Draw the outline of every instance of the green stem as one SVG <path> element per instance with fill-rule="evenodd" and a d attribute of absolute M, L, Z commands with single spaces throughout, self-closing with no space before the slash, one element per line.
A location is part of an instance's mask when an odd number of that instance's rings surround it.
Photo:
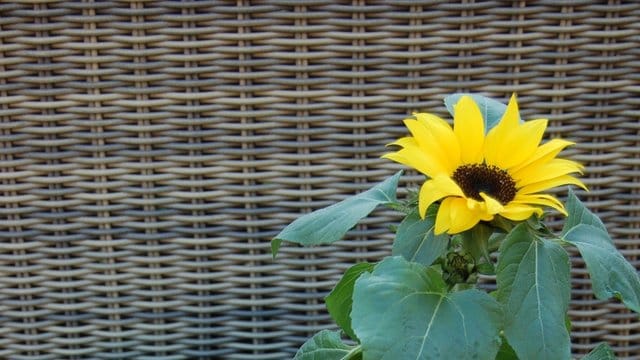
<path fill-rule="evenodd" d="M 362 353 L 362 349 L 361 345 L 357 345 L 357 346 L 350 350 L 341 360 L 346 360 L 355 359 L 355 356 L 359 355 Z"/>

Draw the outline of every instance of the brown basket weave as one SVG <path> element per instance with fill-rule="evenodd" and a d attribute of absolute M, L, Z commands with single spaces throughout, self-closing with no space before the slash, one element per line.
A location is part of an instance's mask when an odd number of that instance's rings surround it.
<path fill-rule="evenodd" d="M 389 254 L 392 237 L 386 227 L 399 218 L 389 210 L 377 211 L 336 245 L 308 249 L 286 246 L 275 262 L 269 254 L 269 239 L 300 214 L 337 202 L 393 174 L 400 167 L 379 158 L 387 143 L 406 133 L 400 121 L 414 109 L 446 115 L 442 98 L 453 92 L 476 92 L 506 101 L 512 92 L 518 92 L 525 118 L 550 117 L 550 134 L 578 142 L 566 155 L 585 164 L 589 193 L 580 195 L 601 216 L 625 257 L 640 269 L 640 4 L 634 1 L 465 1 L 461 3 L 392 1 L 174 1 L 86 1 L 3 1 L 0 12 L 0 359 L 288 359 L 311 333 L 333 326 L 322 300 L 346 267 L 359 260 L 378 260 Z M 583 354 L 603 340 L 612 345 L 620 358 L 640 359 L 640 320 L 617 303 L 594 300 L 582 261 L 574 257 L 572 308 L 574 354 Z M 422 178 L 410 172 L 401 187 L 418 185 Z"/>

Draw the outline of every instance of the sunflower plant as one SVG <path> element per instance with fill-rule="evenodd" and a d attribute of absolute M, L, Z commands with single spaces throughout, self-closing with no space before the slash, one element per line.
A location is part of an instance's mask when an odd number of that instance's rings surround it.
<path fill-rule="evenodd" d="M 397 359 L 571 359 L 570 320 L 567 313 L 571 296 L 569 248 L 576 248 L 586 263 L 595 296 L 599 299 L 614 298 L 636 312 L 640 312 L 640 281 L 637 271 L 616 249 L 602 221 L 585 207 L 570 188 L 565 203 L 546 191 L 561 186 L 587 187 L 576 177 L 584 170 L 579 163 L 558 156 L 571 142 L 557 138 L 542 142 L 547 125 L 547 119 L 524 121 L 520 117 L 516 95 L 506 105 L 480 95 L 454 94 L 445 98 L 445 105 L 453 118 L 453 126 L 434 114 L 418 113 L 403 121 L 409 134 L 390 144 L 391 151 L 382 157 L 404 165 L 424 175 L 426 180 L 404 200 L 398 200 L 396 192 L 402 170 L 368 190 L 330 206 L 302 216 L 283 229 L 271 242 L 274 258 L 283 241 L 309 246 L 336 242 L 378 206 L 389 206 L 405 215 L 396 230 L 391 255 L 375 263 L 358 263 L 348 269 L 325 300 L 328 311 L 341 330 L 322 330 L 302 345 L 294 358 L 303 360 Z M 614 359 L 613 351 L 605 344 L 601 344 L 582 359 Z M 559 234 L 546 226 L 544 220 L 549 212 L 567 218 Z M 488 292 L 477 286 L 480 275 L 496 277 L 496 291 Z"/>

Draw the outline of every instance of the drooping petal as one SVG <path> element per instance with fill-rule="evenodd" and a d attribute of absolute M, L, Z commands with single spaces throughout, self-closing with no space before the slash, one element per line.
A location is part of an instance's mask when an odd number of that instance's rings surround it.
<path fill-rule="evenodd" d="M 555 159 L 537 166 L 528 166 L 517 172 L 511 174 L 518 187 L 523 187 L 527 185 L 540 182 L 561 176 L 576 173 L 582 173 L 583 166 L 576 162 L 565 159 Z"/>
<path fill-rule="evenodd" d="M 381 157 L 392 160 L 412 168 L 430 177 L 449 172 L 448 164 L 443 163 L 440 158 L 431 153 L 423 151 L 418 145 L 414 138 L 410 137 L 406 137 L 388 145 L 394 145 L 402 147 L 401 149 L 395 152 L 385 154 Z"/>
<path fill-rule="evenodd" d="M 422 186 L 419 193 L 419 199 L 418 204 L 420 217 L 424 219 L 428 207 L 434 202 L 449 196 L 463 196 L 463 192 L 460 188 L 452 179 L 447 176 L 440 175 L 430 180 L 427 180 Z"/>
<path fill-rule="evenodd" d="M 526 185 L 518 191 L 518 194 L 531 194 L 535 193 L 555 187 L 566 185 L 576 185 L 586 190 L 587 190 L 586 186 L 578 179 L 572 176 L 568 175 L 565 175 L 543 181 Z"/>
<path fill-rule="evenodd" d="M 450 234 L 454 234 L 462 232 L 471 228 L 477 224 L 482 218 L 486 218 L 483 213 L 484 213 L 482 207 L 478 206 L 471 209 L 468 205 L 467 199 L 460 197 L 451 198 L 450 212 L 450 228 L 446 231 Z"/>
<path fill-rule="evenodd" d="M 483 192 L 480 192 L 480 195 L 484 201 L 486 209 L 486 211 L 490 214 L 494 215 L 500 212 L 504 209 L 503 205 L 500 202 L 493 198 Z"/>
<path fill-rule="evenodd" d="M 440 234 L 446 232 L 450 234 L 454 234 L 462 232 L 471 228 L 476 225 L 479 221 L 483 220 L 488 221 L 494 217 L 486 213 L 486 209 L 483 209 L 480 203 L 472 199 L 468 199 L 463 197 L 447 197 L 442 201 L 436 217 L 435 233 Z M 473 202 L 470 205 L 469 201 Z"/>
<path fill-rule="evenodd" d="M 541 216 L 543 212 L 541 208 L 524 205 L 520 204 L 508 203 L 500 213 L 500 215 L 508 219 L 515 221 L 522 221 L 527 219 L 534 214 Z"/>
<path fill-rule="evenodd" d="M 451 226 L 451 206 L 454 199 L 453 197 L 447 197 L 441 203 L 436 216 L 435 226 L 434 233 L 437 235 L 441 234 L 447 231 Z"/>
<path fill-rule="evenodd" d="M 467 205 L 468 209 L 476 213 L 480 220 L 487 221 L 492 220 L 495 214 L 492 214 L 489 210 L 486 201 L 479 201 L 472 198 L 466 198 Z"/>
<path fill-rule="evenodd" d="M 566 216 L 568 215 L 562 203 L 558 199 L 551 195 L 547 194 L 518 194 L 512 202 L 513 205 L 520 205 L 524 206 L 528 204 L 539 205 L 551 207 L 555 209 L 561 213 Z"/>
<path fill-rule="evenodd" d="M 485 135 L 484 122 L 481 112 L 477 105 L 470 96 L 464 96 L 455 104 L 454 117 L 454 132 L 460 145 L 460 159 L 462 164 L 469 164 L 482 163 L 484 155 L 483 150 L 484 139 Z"/>

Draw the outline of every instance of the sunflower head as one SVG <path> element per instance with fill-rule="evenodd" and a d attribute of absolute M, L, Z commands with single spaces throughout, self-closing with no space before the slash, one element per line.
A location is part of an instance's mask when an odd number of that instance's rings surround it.
<path fill-rule="evenodd" d="M 441 201 L 436 217 L 435 232 L 454 234 L 470 229 L 481 221 L 489 221 L 498 215 L 514 221 L 522 221 L 534 215 L 541 216 L 544 205 L 553 208 L 566 215 L 563 204 L 554 196 L 542 193 L 550 188 L 570 184 L 585 188 L 584 184 L 570 174 L 582 173 L 582 166 L 573 161 L 556 157 L 560 151 L 573 143 L 560 139 L 553 139 L 540 144 L 548 121 L 542 118 L 521 123 L 516 96 L 513 95 L 500 122 L 486 133 L 485 124 L 481 111 L 470 96 L 462 96 L 454 108 L 453 129 L 446 121 L 432 114 L 418 113 L 403 121 L 411 135 L 400 139 L 391 144 L 399 147 L 398 151 L 387 153 L 384 157 L 413 168 L 427 176 L 427 180 L 420 188 L 418 203 L 419 215 L 424 218 L 428 207 L 435 202 Z"/>

